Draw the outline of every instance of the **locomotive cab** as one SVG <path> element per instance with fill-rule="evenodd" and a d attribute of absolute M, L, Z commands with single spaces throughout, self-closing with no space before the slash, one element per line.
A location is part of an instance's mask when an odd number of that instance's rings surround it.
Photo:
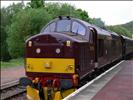
<path fill-rule="evenodd" d="M 87 27 L 82 23 L 79 21 L 69 18 L 64 17 L 64 18 L 55 19 L 55 20 L 51 22 L 42 29 L 40 34 L 34 36 L 30 38 L 26 41 L 26 72 L 27 76 L 35 76 L 35 78 L 38 74 L 40 76 L 45 74 L 48 75 L 53 74 L 56 76 L 54 77 L 60 77 L 65 76 L 61 74 L 64 74 L 70 78 L 71 78 L 74 73 L 75 75 L 76 69 L 76 62 L 77 52 L 74 50 L 78 49 L 79 42 L 86 43 L 87 43 L 88 34 L 85 34 L 89 31 L 87 31 L 88 27 Z"/>

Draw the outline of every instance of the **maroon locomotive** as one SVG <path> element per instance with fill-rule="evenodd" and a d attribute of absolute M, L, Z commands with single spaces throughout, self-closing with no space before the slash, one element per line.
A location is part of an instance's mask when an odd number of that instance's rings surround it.
<path fill-rule="evenodd" d="M 35 81 L 40 82 L 41 86 L 42 87 L 46 87 L 50 85 L 48 84 L 53 84 L 50 86 L 56 87 L 62 89 L 69 89 L 78 86 L 79 83 L 82 79 L 96 70 L 106 66 L 106 65 L 124 58 L 128 55 L 133 55 L 133 40 L 128 38 L 124 36 L 121 36 L 113 32 L 108 31 L 100 28 L 94 25 L 88 23 L 79 19 L 68 17 L 59 17 L 49 23 L 42 29 L 40 34 L 33 36 L 26 41 L 26 61 L 25 66 L 26 70 L 26 74 L 31 80 L 35 82 Z M 41 99 L 44 96 L 40 96 Z"/>

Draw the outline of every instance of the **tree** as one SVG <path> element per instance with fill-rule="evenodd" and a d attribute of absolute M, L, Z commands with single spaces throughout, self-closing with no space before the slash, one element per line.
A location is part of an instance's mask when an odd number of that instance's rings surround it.
<path fill-rule="evenodd" d="M 91 18 L 90 20 L 88 13 L 86 11 L 82 11 L 82 9 L 77 9 L 76 11 L 80 18 L 81 19 L 85 21 L 90 22 Z"/>
<path fill-rule="evenodd" d="M 131 35 L 129 31 L 125 28 L 119 25 L 115 26 L 108 26 L 108 30 L 109 28 L 110 30 L 115 32 L 119 34 L 119 35 L 123 35 L 129 37 L 131 37 Z"/>
<path fill-rule="evenodd" d="M 3 61 L 9 61 L 10 57 L 8 50 L 8 46 L 6 42 L 7 35 L 5 26 L 6 27 L 10 22 L 10 14 L 8 13 L 6 8 L 1 8 L 0 17 L 1 15 L 1 28 L 0 26 L 1 30 L 0 34 L 2 35 L 0 35 L 1 37 L 0 41 L 1 53 L 0 59 Z"/>
<path fill-rule="evenodd" d="M 13 4 L 9 6 L 6 8 L 1 8 L 1 14 L 0 12 L 1 16 L 1 41 L 0 39 L 1 47 L 1 58 L 0 59 L 3 61 L 8 61 L 10 58 L 11 60 L 11 58 L 8 51 L 8 45 L 6 41 L 7 39 L 8 33 L 7 35 L 6 27 L 11 24 L 11 21 L 13 17 L 14 17 L 16 13 L 23 9 L 23 5 L 20 3 L 16 4 Z"/>
<path fill-rule="evenodd" d="M 56 3 L 46 3 L 45 8 L 47 11 L 52 17 L 52 18 L 56 18 L 58 16 L 69 16 L 81 19 L 85 21 L 90 22 L 91 18 L 89 18 L 89 16 L 87 12 L 85 11 L 80 10 L 82 9 L 77 9 L 73 6 L 69 4 L 65 3 L 64 4 Z"/>
<path fill-rule="evenodd" d="M 9 16 L 5 8 L 2 8 L 0 13 L 1 17 L 1 33 L 0 31 L 1 37 L 0 41 L 1 53 L 0 60 L 5 61 L 9 61 L 10 57 L 8 50 L 7 43 L 6 42 L 7 34 L 5 28 L 8 23 L 9 25 L 10 19 L 9 21 Z"/>
<path fill-rule="evenodd" d="M 75 14 L 76 9 L 72 6 L 71 5 L 64 3 L 66 4 L 54 3 L 47 3 L 45 6 L 45 8 L 47 11 L 52 17 L 53 18 L 55 18 L 59 16 L 73 16 L 73 17 L 77 15 L 75 15 L 76 13 Z"/>
<path fill-rule="evenodd" d="M 44 0 L 31 0 L 30 4 L 29 2 L 30 7 L 35 8 L 39 8 L 44 7 Z"/>
<path fill-rule="evenodd" d="M 101 28 L 106 29 L 105 23 L 100 19 L 102 18 L 93 18 L 91 22 L 93 24 L 100 27 Z"/>
<path fill-rule="evenodd" d="M 58 3 L 46 3 L 45 6 L 46 11 L 51 15 L 52 19 L 57 17 L 58 15 L 59 17 L 60 4 Z"/>
<path fill-rule="evenodd" d="M 12 24 L 8 26 L 7 30 L 8 34 L 7 43 L 8 41 L 9 48 L 9 52 L 12 58 L 16 58 L 21 57 L 24 55 L 24 47 L 25 39 L 27 36 L 31 36 L 35 34 L 38 34 L 43 26 L 48 23 L 51 19 L 50 15 L 46 12 L 44 8 L 40 8 L 36 9 L 32 8 L 28 8 L 30 9 L 26 9 L 19 12 L 14 16 L 12 20 Z"/>
<path fill-rule="evenodd" d="M 76 13 L 76 8 L 66 3 L 65 3 L 63 4 L 62 4 L 59 11 L 59 15 L 63 16 L 67 16 L 76 17 L 75 13 L 76 15 L 75 11 Z"/>

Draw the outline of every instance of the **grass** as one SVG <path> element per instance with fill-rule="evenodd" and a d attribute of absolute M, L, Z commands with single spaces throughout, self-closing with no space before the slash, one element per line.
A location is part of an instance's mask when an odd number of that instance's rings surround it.
<path fill-rule="evenodd" d="M 19 58 L 17 59 L 13 59 L 8 62 L 5 62 L 1 61 L 1 68 L 5 68 L 16 67 L 24 66 L 24 59 L 23 58 Z"/>

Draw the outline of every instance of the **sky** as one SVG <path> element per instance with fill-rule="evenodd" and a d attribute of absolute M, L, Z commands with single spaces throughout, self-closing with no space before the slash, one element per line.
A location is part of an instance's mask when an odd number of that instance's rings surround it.
<path fill-rule="evenodd" d="M 76 7 L 77 8 L 81 8 L 83 10 L 87 11 L 89 16 L 92 18 L 100 18 L 104 21 L 106 25 L 113 25 L 122 24 L 126 23 L 130 21 L 133 21 L 133 1 L 75 1 L 77 0 L 73 1 L 67 1 L 61 0 L 59 1 L 45 1 L 48 2 L 53 2 L 68 3 Z M 1 7 L 6 7 L 14 2 L 15 3 L 22 2 L 18 0 L 19 1 L 1 1 Z M 27 2 L 29 1 L 25 1 L 25 5 Z"/>

